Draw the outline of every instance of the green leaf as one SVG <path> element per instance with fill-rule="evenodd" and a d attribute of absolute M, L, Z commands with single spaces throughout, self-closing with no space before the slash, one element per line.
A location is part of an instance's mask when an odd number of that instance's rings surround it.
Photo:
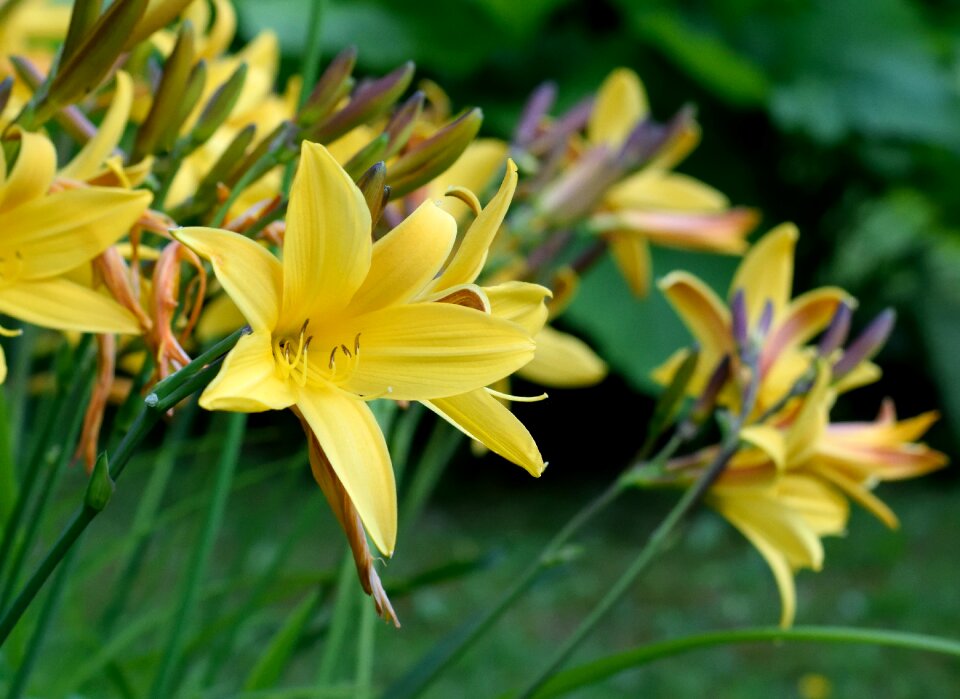
<path fill-rule="evenodd" d="M 245 691 L 271 688 L 280 679 L 296 648 L 297 643 L 317 608 L 321 596 L 320 589 L 316 588 L 307 595 L 289 614 L 284 622 L 268 643 L 265 650 L 248 675 L 243 686 Z"/>

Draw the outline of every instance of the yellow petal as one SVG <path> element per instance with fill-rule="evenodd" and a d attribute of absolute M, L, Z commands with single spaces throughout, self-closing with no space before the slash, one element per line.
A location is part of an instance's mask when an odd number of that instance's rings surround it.
<path fill-rule="evenodd" d="M 230 333 L 240 328 L 248 322 L 228 294 L 223 293 L 216 296 L 211 300 L 205 302 L 195 333 L 197 339 L 202 343 L 207 343 L 213 340 L 224 337 Z"/>
<path fill-rule="evenodd" d="M 385 395 L 398 400 L 424 400 L 460 394 L 488 385 L 518 369 L 533 357 L 535 345 L 532 339 L 520 326 L 472 309 L 450 304 L 421 303 L 393 307 L 352 319 L 341 327 L 344 339 L 315 337 L 312 347 L 334 347 L 339 343 L 352 344 L 356 334 L 360 334 L 360 354 L 343 385 L 346 390 L 362 395 Z"/>
<path fill-rule="evenodd" d="M 699 212 L 631 209 L 611 214 L 602 214 L 592 218 L 592 224 L 599 229 L 610 226 L 617 232 L 642 236 L 654 244 L 677 248 L 732 254 L 742 253 L 748 246 L 743 237 L 756 225 L 757 213 L 751 209 L 736 208 L 718 212 Z"/>
<path fill-rule="evenodd" d="M 5 164 L 6 176 L 0 187 L 0 214 L 7 212 L 28 202 L 41 197 L 49 188 L 53 180 L 56 168 L 56 153 L 52 144 L 46 137 L 37 133 L 23 132 L 18 130 L 12 130 L 12 136 L 20 139 L 20 146 L 17 158 L 12 168 Z M 10 230 L 4 226 L 4 235 Z"/>
<path fill-rule="evenodd" d="M 881 500 L 871 493 L 867 487 L 847 477 L 835 469 L 818 468 L 817 472 L 840 488 L 853 500 L 869 511 L 888 527 L 894 529 L 899 528 L 899 521 L 895 513 Z"/>
<path fill-rule="evenodd" d="M 845 530 L 849 516 L 849 505 L 845 497 L 833 487 L 819 478 L 813 476 L 791 473 L 779 480 L 776 497 L 789 508 L 801 515 L 805 522 L 818 536 L 842 534 Z"/>
<path fill-rule="evenodd" d="M 649 245 L 641 235 L 626 233 L 613 233 L 608 236 L 608 243 L 616 263 L 624 279 L 635 296 L 642 298 L 648 294 L 651 274 L 651 262 Z"/>
<path fill-rule="evenodd" d="M 786 450 L 784 438 L 780 431 L 770 425 L 751 425 L 741 430 L 740 435 L 741 440 L 762 450 L 773 462 L 779 470 L 784 469 L 786 462 Z"/>
<path fill-rule="evenodd" d="M 198 403 L 207 410 L 221 410 L 241 412 L 260 412 L 273 409 L 285 409 L 297 401 L 288 381 L 282 378 L 277 369 L 273 351 L 271 335 L 267 332 L 255 332 L 243 336 L 225 358 L 221 370 L 204 391 Z"/>
<path fill-rule="evenodd" d="M 490 311 L 494 316 L 514 322 L 521 326 L 532 336 L 540 332 L 546 322 L 548 313 L 545 300 L 551 296 L 550 290 L 540 285 L 523 282 L 512 281 L 501 284 L 483 288 L 490 305 Z"/>
<path fill-rule="evenodd" d="M 615 209 L 638 208 L 640 209 L 722 213 L 729 205 L 729 199 L 717 190 L 689 176 L 652 169 L 645 169 L 623 180 L 612 188 L 605 197 L 605 201 L 608 206 Z"/>
<path fill-rule="evenodd" d="M 638 76 L 631 69 L 619 68 L 609 74 L 599 89 L 587 127 L 587 137 L 591 143 L 619 147 L 639 121 L 647 117 L 649 109 L 645 90 Z"/>
<path fill-rule="evenodd" d="M 259 244 L 239 234 L 213 228 L 191 227 L 171 231 L 175 238 L 211 262 L 216 276 L 225 290 L 255 331 L 272 331 L 277 325 L 282 289 L 282 265 L 272 254 Z"/>
<path fill-rule="evenodd" d="M 0 347 L 0 384 L 3 384 L 7 375 L 8 370 L 4 351 L 2 347 Z"/>
<path fill-rule="evenodd" d="M 200 58 L 215 59 L 228 49 L 236 31 L 236 14 L 234 8 L 228 0 L 213 0 L 215 11 L 215 18 L 207 33 Z"/>
<path fill-rule="evenodd" d="M 450 168 L 430 182 L 427 188 L 427 196 L 431 199 L 439 200 L 439 205 L 450 214 L 459 218 L 469 213 L 469 208 L 461 201 L 453 197 L 444 196 L 448 188 L 453 186 L 462 187 L 482 195 L 487 189 L 496 175 L 503 167 L 509 151 L 507 144 L 499 139 L 479 139 L 470 144 Z"/>
<path fill-rule="evenodd" d="M 109 108 L 96 133 L 60 172 L 59 176 L 79 180 L 86 180 L 95 176 L 102 168 L 104 162 L 117 146 L 126 126 L 133 100 L 133 83 L 128 73 L 119 70 L 116 74 L 116 85 L 114 95 Z"/>
<path fill-rule="evenodd" d="M 462 394 L 423 402 L 425 405 L 470 437 L 506 459 L 522 467 L 532 475 L 538 477 L 542 474 L 545 465 L 534 440 L 522 423 L 494 397 L 482 388 Z"/>
<path fill-rule="evenodd" d="M 729 311 L 712 289 L 697 278 L 685 272 L 673 272 L 662 279 L 659 285 L 667 299 L 678 313 L 685 324 L 700 345 L 701 361 L 706 357 L 712 360 L 704 363 L 715 366 L 721 357 L 730 352 L 732 348 L 731 323 Z"/>
<path fill-rule="evenodd" d="M 283 286 L 281 322 L 294 328 L 299 326 L 305 317 L 323 316 L 330 310 L 344 307 L 363 282 L 371 264 L 371 218 L 362 194 L 343 169 L 322 145 L 303 141 L 301 159 L 292 187 L 287 217 L 283 259 Z"/>
<path fill-rule="evenodd" d="M 350 498 L 376 547 L 387 556 L 392 555 L 396 541 L 397 523 L 396 487 L 389 453 L 383 436 L 374 416 L 364 402 L 335 389 L 318 385 L 299 391 L 297 406 L 315 434 L 332 467 Z"/>
<path fill-rule="evenodd" d="M 882 371 L 880 367 L 874 363 L 869 361 L 865 361 L 860 363 L 841 379 L 834 384 L 833 388 L 838 393 L 844 393 L 857 388 L 874 383 L 880 379 L 882 375 Z"/>
<path fill-rule="evenodd" d="M 62 278 L 53 278 L 33 281 L 22 280 L 5 286 L 0 291 L 0 312 L 43 327 L 84 332 L 140 334 L 140 325 L 132 314 L 112 299 L 87 287 Z"/>
<path fill-rule="evenodd" d="M 490 302 L 484 289 L 475 284 L 463 284 L 444 289 L 433 293 L 426 297 L 418 299 L 419 301 L 452 304 L 488 313 L 492 312 Z"/>
<path fill-rule="evenodd" d="M 830 372 L 821 363 L 817 368 L 817 374 L 813 385 L 804 398 L 803 402 L 786 434 L 787 461 L 791 465 L 802 465 L 811 455 L 825 432 L 830 408 L 833 401 L 829 388 Z"/>
<path fill-rule="evenodd" d="M 518 371 L 518 375 L 528 380 L 545 386 L 568 388 L 592 386 L 604 379 L 607 373 L 607 365 L 588 345 L 578 338 L 546 326 L 535 336 L 536 352 L 533 360 Z"/>
<path fill-rule="evenodd" d="M 58 192 L 29 202 L 11 211 L 0 213 L 0 230 L 4 231 L 0 244 L 0 255 L 6 264 L 15 264 L 15 274 L 24 279 L 36 279 L 58 275 L 89 261 L 123 236 L 145 210 L 151 199 L 149 192 L 91 187 Z"/>
<path fill-rule="evenodd" d="M 488 250 L 501 225 L 510 205 L 518 181 L 517 168 L 512 160 L 508 160 L 505 177 L 497 193 L 470 226 L 449 264 L 431 288 L 439 290 L 448 287 L 475 281 L 482 269 L 487 257 Z"/>
<path fill-rule="evenodd" d="M 368 275 L 350 302 L 350 313 L 360 314 L 398 303 L 404 303 L 416 295 L 433 279 L 451 252 L 457 231 L 456 220 L 431 201 L 426 201 L 397 226 L 373 245 L 370 269 Z"/>
<path fill-rule="evenodd" d="M 794 224 L 784 223 L 772 230 L 754 244 L 741 263 L 731 284 L 731 298 L 738 289 L 743 289 L 750 323 L 756 323 L 768 300 L 772 303 L 775 319 L 780 319 L 790 298 L 793 277 L 794 249 L 799 233 Z"/>

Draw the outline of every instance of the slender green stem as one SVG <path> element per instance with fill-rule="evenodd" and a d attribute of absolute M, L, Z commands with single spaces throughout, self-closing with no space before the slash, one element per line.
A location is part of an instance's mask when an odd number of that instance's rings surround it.
<path fill-rule="evenodd" d="M 960 657 L 960 641 L 932 636 L 891 630 L 832 627 L 797 627 L 789 629 L 774 627 L 760 627 L 702 633 L 649 644 L 592 662 L 555 675 L 533 696 L 537 699 L 546 699 L 562 695 L 579 688 L 596 683 L 623 671 L 636 668 L 657 660 L 706 648 L 732 644 L 766 642 L 807 642 L 851 645 L 856 644 L 874 645 L 937 653 Z"/>
<path fill-rule="evenodd" d="M 150 696 L 155 699 L 171 696 L 175 673 L 182 659 L 189 620 L 195 615 L 202 582 L 205 576 L 209 559 L 223 518 L 233 476 L 239 458 L 247 416 L 241 412 L 228 415 L 223 451 L 217 467 L 216 479 L 203 527 L 188 568 L 189 572 L 182 591 L 178 611 L 172 621 L 171 628 L 159 669 L 155 678 Z"/>
<path fill-rule="evenodd" d="M 359 632 L 357 636 L 357 655 L 355 679 L 356 695 L 359 699 L 370 699 L 373 695 L 372 684 L 375 649 L 375 637 L 377 629 L 377 618 L 374 605 L 368 603 L 361 605 L 359 625 Z"/>
<path fill-rule="evenodd" d="M 7 699 L 18 699 L 22 694 L 34 666 L 51 620 L 57 608 L 77 550 L 73 549 L 67 555 L 62 566 L 55 577 L 47 598 L 42 607 L 25 655 L 10 686 L 7 695 Z"/>
<path fill-rule="evenodd" d="M 18 488 L 10 426 L 10 418 L 8 404 L 8 396 L 5 390 L 0 389 L 0 526 L 4 525 L 15 506 Z"/>
<path fill-rule="evenodd" d="M 119 478 L 137 447 L 151 430 L 165 410 L 182 399 L 180 388 L 185 381 L 195 390 L 201 388 L 196 379 L 201 376 L 208 381 L 212 379 L 214 366 L 207 365 L 231 349 L 245 330 L 239 330 L 198 357 L 178 372 L 160 383 L 147 399 L 144 406 L 110 459 L 110 477 L 114 482 Z M 19 595 L 0 620 L 0 648 L 4 643 L 34 598 L 66 553 L 100 511 L 92 508 L 85 503 L 74 516 Z"/>
<path fill-rule="evenodd" d="M 320 663 L 316 686 L 319 690 L 332 684 L 337 665 L 341 661 L 342 651 L 347 632 L 353 619 L 353 611 L 356 594 L 354 577 L 355 567 L 352 554 L 348 551 L 344 556 L 337 579 L 336 594 L 332 616 L 324 646 L 324 651 Z"/>

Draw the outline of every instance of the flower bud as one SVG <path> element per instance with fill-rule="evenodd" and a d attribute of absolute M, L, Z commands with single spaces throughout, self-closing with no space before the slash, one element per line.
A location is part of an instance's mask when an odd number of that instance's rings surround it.
<path fill-rule="evenodd" d="M 374 164 L 357 180 L 357 185 L 363 195 L 370 213 L 373 226 L 377 223 L 389 198 L 390 188 L 385 186 L 386 172 L 385 164 L 381 161 Z"/>
<path fill-rule="evenodd" d="M 104 509 L 113 495 L 115 488 L 115 484 L 110 475 L 107 453 L 103 452 L 98 458 L 95 464 L 89 480 L 84 499 L 84 506 L 98 512 Z"/>
<path fill-rule="evenodd" d="M 373 139 L 365 146 L 352 156 L 350 160 L 344 165 L 344 169 L 352 179 L 356 180 L 365 172 L 378 161 L 382 161 L 386 156 L 386 151 L 389 140 L 388 134 L 383 133 Z"/>
<path fill-rule="evenodd" d="M 893 329 L 897 315 L 893 309 L 886 309 L 877 316 L 846 350 L 838 361 L 833 365 L 833 377 L 835 381 L 845 376 L 863 362 L 867 361 L 877 354 L 886 342 Z"/>
<path fill-rule="evenodd" d="M 537 87 L 529 98 L 521 114 L 512 142 L 519 147 L 523 147 L 530 143 L 536 136 L 544 119 L 555 102 L 557 90 L 555 82 L 545 82 Z"/>
<path fill-rule="evenodd" d="M 206 104 L 189 136 L 192 146 L 199 146 L 206 142 L 221 125 L 227 120 L 241 94 L 245 82 L 247 71 L 247 63 L 241 63 L 227 81 L 217 88 Z"/>
<path fill-rule="evenodd" d="M 351 74 L 355 65 L 357 53 L 356 48 L 351 46 L 343 50 L 333 59 L 319 79 L 300 111 L 297 118 L 297 123 L 302 127 L 310 127 L 326 116 L 352 88 L 352 79 Z"/>
<path fill-rule="evenodd" d="M 842 301 L 837 308 L 831 321 L 820 341 L 818 348 L 818 356 L 825 358 L 830 357 L 838 348 L 842 347 L 848 336 L 852 314 L 850 306 Z"/>
<path fill-rule="evenodd" d="M 75 0 L 72 10 L 66 38 L 61 51 L 60 62 L 65 62 L 69 60 L 87 35 L 98 19 L 102 3 L 101 0 Z"/>
<path fill-rule="evenodd" d="M 418 90 L 406 101 L 391 119 L 385 130 L 389 140 L 384 157 L 388 158 L 398 153 L 408 142 L 416 124 L 422 113 L 425 100 L 425 94 Z"/>

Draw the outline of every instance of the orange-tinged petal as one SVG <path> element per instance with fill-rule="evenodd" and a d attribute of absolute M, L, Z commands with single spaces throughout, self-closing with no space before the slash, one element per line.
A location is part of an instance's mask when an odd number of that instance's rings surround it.
<path fill-rule="evenodd" d="M 856 302 L 843 290 L 836 287 L 825 287 L 802 294 L 789 303 L 782 319 L 765 342 L 761 359 L 761 372 L 766 373 L 782 354 L 803 345 L 829 325 L 841 303 L 853 306 Z"/>
<path fill-rule="evenodd" d="M 613 232 L 606 237 L 615 262 L 633 294 L 638 297 L 645 297 L 649 290 L 652 263 L 648 243 L 642 236 L 628 232 Z"/>
<path fill-rule="evenodd" d="M 731 284 L 730 291 L 731 298 L 739 289 L 743 289 L 750 323 L 756 323 L 768 301 L 773 305 L 775 323 L 782 317 L 790 297 L 793 279 L 794 249 L 799 233 L 796 227 L 790 223 L 784 223 L 772 230 L 754 244 L 741 263 Z"/>
<path fill-rule="evenodd" d="M 843 490 L 850 498 L 865 508 L 891 529 L 899 528 L 899 521 L 894 512 L 876 496 L 872 494 L 866 486 L 853 480 L 836 470 L 825 468 L 815 468 L 816 472 L 820 474 Z"/>
<path fill-rule="evenodd" d="M 0 312 L 43 327 L 84 332 L 118 333 L 139 334 L 141 329 L 137 319 L 126 309 L 111 298 L 84 286 L 63 278 L 21 280 L 4 286 L 0 292 Z"/>
<path fill-rule="evenodd" d="M 587 127 L 587 139 L 594 144 L 604 144 L 613 147 L 620 147 L 636 124 L 647 116 L 649 109 L 645 90 L 638 76 L 631 69 L 619 68 L 610 73 L 600 87 Z"/>
<path fill-rule="evenodd" d="M 272 339 L 269 332 L 255 332 L 243 335 L 226 357 L 218 374 L 202 393 L 199 404 L 207 410 L 222 410 L 242 412 L 260 412 L 273 409 L 284 409 L 295 403 L 297 398 L 291 387 L 291 382 L 282 378 L 277 368 L 272 345 Z"/>
<path fill-rule="evenodd" d="M 98 174 L 103 167 L 104 162 L 117 146 L 128 121 L 133 99 L 133 84 L 129 74 L 119 70 L 116 74 L 116 85 L 113 99 L 107 112 L 94 135 L 77 154 L 60 172 L 59 176 L 79 180 L 87 180 Z"/>
<path fill-rule="evenodd" d="M 350 344 L 359 333 L 361 349 L 357 360 L 342 384 L 345 389 L 361 395 L 385 395 L 398 400 L 424 400 L 460 394 L 488 385 L 518 369 L 533 358 L 535 344 L 529 335 L 518 325 L 469 308 L 443 303 L 422 303 L 393 307 L 345 321 L 338 329 Z M 314 337 L 313 347 L 334 347 L 344 339 Z"/>
<path fill-rule="evenodd" d="M 699 344 L 702 355 L 716 360 L 706 363 L 715 366 L 717 361 L 732 350 L 731 323 L 729 311 L 713 290 L 696 277 L 685 272 L 673 272 L 662 279 L 659 284 L 668 300 L 678 313 Z"/>
<path fill-rule="evenodd" d="M 0 185 L 0 214 L 10 211 L 40 197 L 47 192 L 53 180 L 56 168 L 56 153 L 51 141 L 41 134 L 21 131 L 17 129 L 11 133 L 21 141 L 17 158 L 12 168 L 5 164 L 6 177 Z M 9 228 L 4 227 L 4 236 Z"/>
<path fill-rule="evenodd" d="M 397 525 L 396 487 L 389 453 L 382 433 L 368 406 L 362 401 L 332 387 L 320 385 L 313 385 L 299 391 L 297 406 L 315 434 L 323 451 L 350 498 L 371 538 L 379 550 L 388 556 L 392 555 L 396 541 Z"/>
<path fill-rule="evenodd" d="M 342 168 L 323 146 L 305 141 L 302 146 L 300 163 L 292 187 L 286 222 L 283 261 L 283 286 L 281 324 L 293 331 L 307 318 L 315 316 L 323 317 L 329 310 L 343 308 L 362 284 L 370 268 L 372 247 L 370 214 L 361 192 Z"/>
<path fill-rule="evenodd" d="M 467 230 L 460 245 L 447 266 L 431 288 L 435 290 L 475 281 L 482 270 L 490 246 L 499 230 L 511 202 L 518 181 L 517 168 L 512 160 L 508 160 L 505 177 L 497 193 Z"/>
<path fill-rule="evenodd" d="M 214 228 L 191 227 L 174 230 L 173 234 L 175 238 L 211 262 L 215 273 L 223 288 L 255 331 L 270 332 L 277 326 L 282 292 L 282 265 L 272 254 L 259 244 L 239 234 Z"/>
<path fill-rule="evenodd" d="M 506 459 L 522 467 L 534 476 L 539 477 L 545 468 L 545 464 L 534 440 L 524 425 L 505 407 L 497 399 L 482 388 L 459 395 L 424 402 L 425 405 L 470 437 Z"/>
<path fill-rule="evenodd" d="M 457 225 L 452 216 L 440 208 L 432 201 L 426 201 L 408 217 L 373 245 L 371 263 L 369 273 L 350 303 L 350 313 L 361 314 L 391 305 L 408 301 L 420 292 L 434 278 L 449 255 L 456 237 Z"/>
<path fill-rule="evenodd" d="M 607 365 L 588 345 L 578 338 L 546 326 L 535 336 L 536 352 L 533 360 L 519 370 L 518 375 L 526 379 L 545 386 L 567 388 L 591 386 L 603 380 L 607 373 Z"/>

